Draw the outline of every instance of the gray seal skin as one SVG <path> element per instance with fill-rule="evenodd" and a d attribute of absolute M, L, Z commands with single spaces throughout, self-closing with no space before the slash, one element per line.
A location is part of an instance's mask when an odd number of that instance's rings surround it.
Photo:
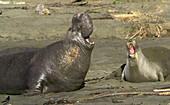
<path fill-rule="evenodd" d="M 161 52 L 160 48 L 154 48 L 160 50 L 158 51 L 154 50 L 153 48 L 147 49 L 145 49 L 141 51 L 140 47 L 138 46 L 135 40 L 129 40 L 127 43 L 127 58 L 126 65 L 123 70 L 122 75 L 122 80 L 125 80 L 131 82 L 146 82 L 161 81 L 165 81 L 165 78 L 167 78 L 169 74 L 169 71 L 168 71 L 170 67 L 169 68 L 168 63 L 170 63 L 170 58 L 169 53 L 170 55 L 170 50 L 169 50 L 165 48 L 161 48 L 162 50 Z M 147 52 L 145 55 L 142 53 L 142 51 Z M 159 54 L 157 54 L 156 56 L 156 52 L 159 52 Z M 157 56 L 160 56 L 160 60 L 159 57 L 158 57 L 156 57 Z M 157 61 L 155 60 L 153 60 L 157 58 Z M 155 55 L 154 57 L 151 56 Z M 149 52 L 151 54 L 149 55 Z M 147 55 L 149 56 L 144 56 Z"/>
<path fill-rule="evenodd" d="M 90 41 L 90 36 L 93 31 L 93 25 L 90 16 L 84 13 L 78 13 L 73 16 L 72 21 L 72 26 L 68 30 L 67 34 L 64 40 L 61 40 L 54 43 L 38 50 L 34 51 L 25 52 L 14 54 L 2 56 L 0 58 L 0 93 L 17 94 L 21 94 L 28 91 L 31 92 L 52 92 L 71 91 L 79 89 L 82 84 L 87 73 L 90 65 L 91 53 L 94 46 L 94 42 Z"/>

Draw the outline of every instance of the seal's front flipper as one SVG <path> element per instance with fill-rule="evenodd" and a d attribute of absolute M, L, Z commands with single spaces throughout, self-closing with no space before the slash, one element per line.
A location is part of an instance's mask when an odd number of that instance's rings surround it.
<path fill-rule="evenodd" d="M 107 80 L 110 79 L 122 80 L 122 76 L 123 70 L 126 64 L 124 64 L 120 66 L 117 70 L 112 72 L 109 76 L 106 77 Z"/>
<path fill-rule="evenodd" d="M 37 91 L 31 91 L 27 90 L 27 93 L 24 93 L 23 96 L 32 96 L 41 95 L 41 93 Z"/>
<path fill-rule="evenodd" d="M 161 81 L 165 81 L 164 77 L 162 72 L 161 71 L 158 75 L 158 80 Z"/>

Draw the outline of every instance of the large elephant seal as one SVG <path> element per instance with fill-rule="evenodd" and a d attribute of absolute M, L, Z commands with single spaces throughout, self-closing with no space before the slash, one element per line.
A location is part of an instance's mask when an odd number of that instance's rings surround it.
<path fill-rule="evenodd" d="M 93 25 L 90 16 L 84 13 L 78 13 L 73 16 L 72 21 L 72 26 L 68 30 L 67 34 L 64 40 L 58 41 L 54 43 L 43 48 L 39 49 L 35 51 L 31 51 L 14 54 L 6 55 L 0 57 L 0 93 L 17 94 L 21 94 L 27 91 L 46 92 L 53 92 L 70 91 L 79 89 L 83 82 L 90 65 L 91 53 L 95 43 L 90 41 L 90 36 L 93 31 Z"/>
<path fill-rule="evenodd" d="M 123 70 L 122 75 L 122 79 L 127 80 L 125 81 L 136 82 L 143 82 L 160 81 L 165 81 L 166 78 L 168 78 L 170 69 L 170 67 L 168 63 L 170 63 L 170 50 L 166 48 L 160 47 L 151 48 L 143 49 L 142 52 L 140 48 L 137 44 L 135 40 L 129 40 L 127 43 L 127 59 L 126 64 Z M 142 53 L 145 52 L 145 55 Z"/>

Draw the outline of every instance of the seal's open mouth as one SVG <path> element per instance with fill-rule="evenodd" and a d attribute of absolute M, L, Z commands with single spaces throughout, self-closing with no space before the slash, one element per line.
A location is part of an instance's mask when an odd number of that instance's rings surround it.
<path fill-rule="evenodd" d="M 89 35 L 88 37 L 84 37 L 85 40 L 88 44 L 93 45 L 94 45 L 94 42 L 91 42 Z"/>
<path fill-rule="evenodd" d="M 135 53 L 135 48 L 132 43 L 129 45 L 129 52 L 131 55 Z"/>
<path fill-rule="evenodd" d="M 136 47 L 136 41 L 131 39 L 131 41 L 130 39 L 127 43 L 127 47 L 128 55 L 130 58 L 135 58 L 137 51 L 137 47 L 136 49 L 137 45 Z"/>

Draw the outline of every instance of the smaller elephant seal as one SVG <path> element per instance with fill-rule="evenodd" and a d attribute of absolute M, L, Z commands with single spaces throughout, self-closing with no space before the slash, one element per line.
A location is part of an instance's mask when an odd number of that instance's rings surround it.
<path fill-rule="evenodd" d="M 144 55 L 141 50 L 139 46 L 137 45 L 136 41 L 131 39 L 127 43 L 127 59 L 126 64 L 123 70 L 122 75 L 122 79 L 131 82 L 145 82 L 160 81 L 164 81 L 168 74 L 168 72 L 167 70 L 169 69 L 168 64 L 170 59 L 169 59 L 166 57 L 163 56 L 169 56 L 169 52 L 170 53 L 168 49 L 167 48 L 165 52 L 165 48 L 155 48 L 155 51 L 153 48 L 149 48 L 149 50 L 145 49 L 143 49 L 143 53 L 144 52 L 151 50 L 153 51 L 148 52 Z M 156 52 L 161 53 L 156 55 Z M 144 56 L 147 55 L 149 55 L 147 54 L 152 53 L 148 56 Z M 154 55 L 155 55 L 155 57 L 151 57 Z M 156 60 L 153 60 L 157 58 L 157 62 Z M 159 56 L 160 56 L 160 58 L 156 57 Z M 150 57 L 151 59 L 148 58 Z M 164 57 L 165 59 L 162 58 Z M 163 63 L 165 64 L 160 64 Z"/>
<path fill-rule="evenodd" d="M 0 9 L 0 15 L 2 15 L 2 11 Z"/>
<path fill-rule="evenodd" d="M 58 41 L 40 49 L 31 51 L 23 52 L 8 55 L 0 56 L 0 93 L 17 94 L 21 94 L 27 92 L 54 92 L 71 91 L 79 89 L 82 85 L 89 68 L 91 59 L 91 53 L 95 43 L 90 40 L 90 36 L 93 31 L 93 25 L 90 16 L 84 13 L 78 13 L 73 16 L 72 21 L 72 26 L 68 30 L 67 34 L 64 40 Z"/>

